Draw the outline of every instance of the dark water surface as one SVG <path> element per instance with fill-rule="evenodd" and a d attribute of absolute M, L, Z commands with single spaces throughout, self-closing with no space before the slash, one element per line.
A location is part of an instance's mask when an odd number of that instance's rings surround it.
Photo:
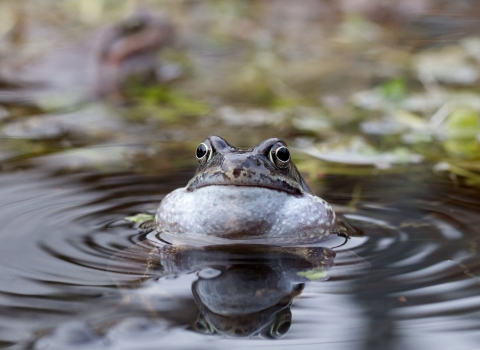
<path fill-rule="evenodd" d="M 0 337 L 2 346 L 39 349 L 109 349 L 200 348 L 289 347 L 337 349 L 412 349 L 436 347 L 440 349 L 476 349 L 480 343 L 479 216 L 479 191 L 454 187 L 450 182 L 421 168 L 402 175 L 384 175 L 375 177 L 331 176 L 325 182 L 325 199 L 336 205 L 365 236 L 352 239 L 342 248 L 325 247 L 253 249 L 216 247 L 180 249 L 159 244 L 124 221 L 123 217 L 143 211 L 154 211 L 161 196 L 188 180 L 190 170 L 179 170 L 166 176 L 149 176 L 124 173 L 103 175 L 53 175 L 25 170 L 1 175 L 0 284 Z M 347 209 L 352 200 L 356 201 L 355 210 Z M 359 194 L 358 198 L 351 199 L 351 192 Z"/>
<path fill-rule="evenodd" d="M 163 13 L 177 33 L 167 40 L 175 44 L 160 52 L 139 50 L 158 75 L 156 85 L 127 84 L 128 70 L 138 66 L 125 64 L 125 76 L 113 77 L 114 93 L 94 91 L 102 78 L 85 73 L 97 65 L 93 40 L 110 21 L 118 23 L 133 1 L 0 1 L 0 348 L 49 350 L 192 349 L 259 349 L 480 350 L 480 197 L 479 182 L 480 126 L 479 85 L 480 77 L 479 2 L 475 0 L 409 1 L 296 1 L 143 1 L 155 17 Z M 154 213 L 161 199 L 173 189 L 185 186 L 195 171 L 194 149 L 207 135 L 222 135 L 234 146 L 251 147 L 272 136 L 284 139 L 291 148 L 293 159 L 316 194 L 325 199 L 362 234 L 347 241 L 337 237 L 306 247 L 168 245 L 154 232 L 144 232 L 124 218 L 140 213 Z"/>

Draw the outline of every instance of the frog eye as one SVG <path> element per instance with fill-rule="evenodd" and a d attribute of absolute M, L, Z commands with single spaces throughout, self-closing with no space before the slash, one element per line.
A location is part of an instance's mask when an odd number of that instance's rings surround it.
<path fill-rule="evenodd" d="M 283 336 L 287 333 L 290 328 L 292 319 L 291 312 L 289 308 L 288 308 L 279 312 L 276 316 L 276 318 L 272 324 L 266 329 L 262 332 L 262 336 L 266 338 L 277 339 Z"/>
<path fill-rule="evenodd" d="M 195 330 L 200 333 L 207 334 L 213 334 L 215 333 L 215 329 L 204 319 L 203 315 L 199 315 L 196 321 L 193 326 L 194 330 Z"/>
<path fill-rule="evenodd" d="M 290 161 L 290 153 L 287 147 L 282 145 L 283 146 L 281 146 L 277 148 L 272 148 L 270 155 L 271 161 L 277 166 L 282 169 L 287 168 Z"/>
<path fill-rule="evenodd" d="M 197 148 L 196 151 L 196 157 L 198 161 L 201 165 L 211 158 L 212 151 L 208 145 L 204 143 L 200 143 Z"/>

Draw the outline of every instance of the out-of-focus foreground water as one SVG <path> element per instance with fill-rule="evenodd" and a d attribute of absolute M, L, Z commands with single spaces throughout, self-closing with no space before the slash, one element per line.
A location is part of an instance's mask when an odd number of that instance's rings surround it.
<path fill-rule="evenodd" d="M 329 349 L 476 349 L 480 347 L 480 192 L 479 188 L 480 72 L 479 5 L 474 1 L 393 1 L 387 6 L 378 1 L 273 1 L 262 2 L 226 1 L 188 1 L 144 2 L 142 9 L 173 28 L 164 46 L 147 57 L 140 55 L 140 66 L 152 65 L 157 83 L 119 80 L 99 87 L 99 79 L 110 79 L 112 75 L 94 75 L 102 35 L 134 8 L 132 2 L 90 1 L 3 2 L 0 7 L 0 223 L 0 347 L 20 349 L 232 349 L 274 347 Z M 332 204 L 362 235 L 344 242 L 337 237 L 310 247 L 174 247 L 161 242 L 155 233 L 145 233 L 124 218 L 140 213 L 153 213 L 164 195 L 188 182 L 195 170 L 194 147 L 210 134 L 222 135 L 235 146 L 251 147 L 267 137 L 281 137 L 291 146 L 294 160 L 314 192 Z M 116 67 L 137 70 L 137 63 Z M 138 27 L 130 21 L 125 33 Z M 123 52 L 118 41 L 110 46 Z"/>

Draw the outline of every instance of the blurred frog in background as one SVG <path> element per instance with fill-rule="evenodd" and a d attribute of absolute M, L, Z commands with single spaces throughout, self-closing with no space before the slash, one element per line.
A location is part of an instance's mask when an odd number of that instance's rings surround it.
<path fill-rule="evenodd" d="M 0 91 L 0 103 L 9 104 L 31 104 L 52 107 L 70 106 L 75 104 L 94 101 L 111 95 L 117 100 L 123 100 L 126 84 L 132 79 L 139 83 L 163 80 L 161 66 L 158 54 L 161 49 L 173 43 L 174 27 L 169 21 L 160 18 L 147 9 L 141 9 L 119 23 L 108 25 L 85 38 L 73 43 L 58 44 L 40 57 L 16 57 L 16 53 L 6 58 L 0 68 L 0 80 L 5 88 Z M 26 31 L 25 36 L 34 36 L 35 31 L 43 30 L 43 27 L 37 28 L 33 22 L 30 26 L 31 35 Z"/>

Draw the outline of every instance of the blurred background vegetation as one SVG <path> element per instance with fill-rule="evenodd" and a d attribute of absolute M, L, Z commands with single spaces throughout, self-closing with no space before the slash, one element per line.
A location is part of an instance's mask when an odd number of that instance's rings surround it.
<path fill-rule="evenodd" d="M 108 0 L 22 1 L 1 0 L 0 8 L 0 166 L 4 171 L 32 167 L 44 167 L 53 171 L 110 171 L 123 170 L 152 173 L 195 164 L 193 151 L 198 143 L 211 134 L 221 135 L 235 146 L 251 147 L 267 137 L 281 137 L 294 149 L 296 163 L 310 181 L 328 174 L 377 174 L 381 172 L 401 172 L 417 164 L 471 185 L 480 187 L 480 2 L 473 0 L 370 0 L 265 0 L 261 1 L 209 0 L 119 1 Z M 94 84 L 82 66 L 90 67 L 98 57 L 95 39 L 102 30 L 125 22 L 139 11 L 173 27 L 164 43 L 152 50 L 157 65 L 153 81 L 131 74 L 112 90 L 93 96 Z"/>

